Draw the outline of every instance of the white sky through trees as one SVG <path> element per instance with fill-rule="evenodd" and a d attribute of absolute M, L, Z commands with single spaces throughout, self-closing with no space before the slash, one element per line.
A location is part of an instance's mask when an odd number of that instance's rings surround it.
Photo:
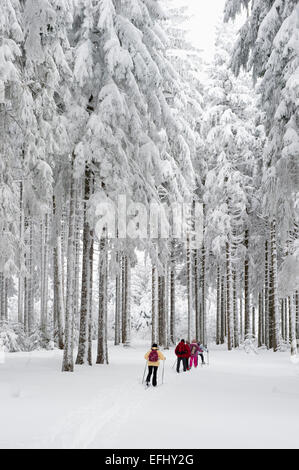
<path fill-rule="evenodd" d="M 213 58 L 214 49 L 216 26 L 223 20 L 224 14 L 223 15 L 226 0 L 174 0 L 174 5 L 179 6 L 188 5 L 191 17 L 189 23 L 185 26 L 189 31 L 189 39 L 191 40 L 192 44 L 202 50 L 202 56 L 205 61 L 209 61 Z M 244 15 L 239 15 L 236 20 L 236 23 L 241 25 L 244 20 Z"/>
<path fill-rule="evenodd" d="M 192 16 L 189 23 L 186 27 L 190 28 L 189 37 L 194 45 L 202 50 L 202 55 L 205 60 L 210 60 L 214 52 L 215 30 L 217 23 L 223 20 L 223 12 L 225 4 L 225 0 L 212 0 L 208 1 L 204 0 L 176 0 L 174 2 L 177 6 L 188 5 Z"/>

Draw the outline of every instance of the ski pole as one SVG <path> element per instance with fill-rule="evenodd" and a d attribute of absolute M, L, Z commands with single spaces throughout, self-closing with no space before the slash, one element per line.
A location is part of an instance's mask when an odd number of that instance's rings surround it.
<path fill-rule="evenodd" d="M 164 362 L 165 362 L 163 359 L 163 363 L 162 376 L 162 385 L 164 382 Z"/>
<path fill-rule="evenodd" d="M 142 381 L 142 385 L 144 382 L 145 373 L 146 371 L 147 362 L 146 360 L 144 371 Z"/>
<path fill-rule="evenodd" d="M 177 363 L 177 359 L 175 359 L 174 363 L 173 363 L 172 367 L 173 369 L 176 363 Z"/>

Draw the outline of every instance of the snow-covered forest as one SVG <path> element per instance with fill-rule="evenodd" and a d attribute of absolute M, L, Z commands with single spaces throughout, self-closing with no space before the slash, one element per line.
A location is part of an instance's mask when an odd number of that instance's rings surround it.
<path fill-rule="evenodd" d="M 296 361 L 299 319 L 299 5 L 297 0 L 226 0 L 223 15 L 216 27 L 214 54 L 207 59 L 188 36 L 190 13 L 187 0 L 1 0 L 0 17 L 0 352 L 13 365 L 15 353 L 60 353 L 55 372 L 79 372 L 81 365 L 110 364 L 110 355 L 123 346 L 129 358 L 134 341 L 157 343 L 164 352 L 173 348 L 181 337 L 191 342 L 195 338 L 221 356 L 233 354 L 233 350 L 266 354 L 265 361 L 281 361 L 280 355 L 288 354 Z M 152 234 L 151 220 L 159 220 L 156 233 Z M 200 208 L 201 225 L 196 218 L 196 209 Z M 93 368 L 99 382 L 101 370 Z"/>

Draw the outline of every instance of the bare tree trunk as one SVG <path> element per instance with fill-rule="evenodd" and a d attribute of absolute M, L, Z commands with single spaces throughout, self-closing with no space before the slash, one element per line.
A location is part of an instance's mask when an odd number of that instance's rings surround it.
<path fill-rule="evenodd" d="M 75 237 L 75 264 L 74 271 L 75 269 L 74 290 L 74 307 L 73 305 L 74 313 L 74 326 L 77 332 L 79 330 L 80 320 L 80 302 L 79 298 L 80 288 L 80 257 L 81 253 L 80 244 L 80 237 L 82 222 L 81 206 L 82 196 L 82 182 L 80 178 L 79 190 L 77 188 L 76 195 L 76 214 Z"/>
<path fill-rule="evenodd" d="M 297 290 L 295 294 L 295 299 L 296 317 L 296 338 L 299 339 L 299 290 Z"/>
<path fill-rule="evenodd" d="M 284 299 L 280 299 L 280 305 L 281 323 L 281 335 L 283 340 L 285 341 L 286 339 L 284 335 L 285 329 L 285 318 L 284 303 Z"/>
<path fill-rule="evenodd" d="M 164 308 L 165 310 L 165 279 L 164 274 L 162 275 L 159 274 L 158 277 L 158 331 L 159 345 L 164 346 L 165 344 L 165 321 L 164 317 L 165 313 Z"/>
<path fill-rule="evenodd" d="M 247 339 L 250 335 L 250 305 L 249 282 L 249 257 L 248 253 L 249 241 L 249 232 L 247 228 L 245 231 L 245 235 L 244 244 L 246 251 L 244 266 L 244 319 L 245 327 L 244 331 L 245 339 Z"/>
<path fill-rule="evenodd" d="M 63 321 L 65 313 L 64 304 L 64 295 L 62 282 L 61 245 L 61 222 L 56 212 L 56 205 L 55 196 L 53 196 L 53 216 L 55 227 L 55 238 L 53 252 L 53 273 L 54 295 L 54 327 L 57 332 L 57 341 L 59 350 L 64 348 L 64 328 Z"/>
<path fill-rule="evenodd" d="M 221 329 L 220 344 L 224 344 L 225 340 L 225 294 L 224 289 L 225 279 L 223 275 L 221 277 Z"/>
<path fill-rule="evenodd" d="M 121 260 L 121 288 L 122 292 L 121 299 L 121 304 L 122 332 L 122 343 L 124 344 L 126 340 L 126 294 L 125 290 L 126 286 L 126 259 L 125 255 L 122 255 Z"/>
<path fill-rule="evenodd" d="M 92 237 L 87 215 L 87 206 L 91 193 L 91 172 L 87 164 L 85 169 L 84 192 L 84 212 L 83 235 L 82 269 L 81 299 L 80 320 L 78 352 L 76 362 L 76 364 L 81 365 L 88 363 L 88 340 L 89 318 L 90 285 L 90 257 L 91 241 Z"/>
<path fill-rule="evenodd" d="M 61 256 L 62 276 L 62 280 L 63 296 L 65 304 L 65 310 L 66 308 L 66 284 L 65 280 L 67 268 L 67 264 L 66 255 L 68 248 L 68 231 L 69 233 L 68 221 L 70 216 L 69 213 L 68 206 L 66 203 L 63 212 L 62 210 L 61 231 Z M 77 187 L 76 189 L 76 195 L 77 193 Z"/>
<path fill-rule="evenodd" d="M 98 338 L 97 353 L 97 357 L 96 364 L 108 364 L 107 325 L 107 266 L 108 262 L 107 253 L 107 239 L 103 236 L 100 241 L 99 254 L 99 302 L 98 325 Z"/>
<path fill-rule="evenodd" d="M 205 245 L 203 241 L 202 251 L 201 270 L 201 307 L 202 305 L 201 312 L 201 324 L 200 328 L 201 332 L 201 341 L 203 345 L 207 345 L 207 334 L 206 313 L 206 254 Z"/>
<path fill-rule="evenodd" d="M 48 318 L 48 259 L 49 252 L 48 245 L 48 213 L 45 214 L 44 222 L 45 223 L 41 222 L 41 313 L 41 329 L 45 334 L 47 330 Z"/>
<path fill-rule="evenodd" d="M 20 185 L 20 199 L 19 208 L 20 212 L 19 223 L 20 248 L 20 269 L 18 277 L 18 322 L 23 324 L 24 318 L 24 280 L 22 272 L 24 260 L 24 220 L 23 197 L 23 183 L 21 180 Z"/>
<path fill-rule="evenodd" d="M 243 310 L 243 290 L 241 286 L 239 294 L 240 297 L 239 300 L 240 320 L 240 341 L 243 342 L 244 338 L 244 327 Z"/>
<path fill-rule="evenodd" d="M 172 240 L 171 260 L 170 271 L 170 340 L 172 344 L 175 344 L 176 340 L 176 310 L 175 299 L 176 293 L 175 291 L 176 287 L 175 283 L 176 273 L 175 246 L 175 242 L 176 241 Z"/>
<path fill-rule="evenodd" d="M 157 299 L 158 295 L 157 288 L 157 271 L 155 266 L 152 266 L 152 336 L 152 344 L 157 342 L 157 318 L 158 314 L 157 309 Z"/>
<path fill-rule="evenodd" d="M 90 280 L 89 293 L 89 311 L 88 313 L 89 317 L 88 322 L 88 363 L 91 367 L 92 363 L 92 350 L 93 328 L 93 308 L 92 310 L 93 302 L 93 266 L 94 244 L 94 234 L 92 230 L 91 232 L 91 237 L 89 255 L 89 264 L 90 262 L 89 269 Z"/>
<path fill-rule="evenodd" d="M 56 253 L 55 258 L 56 280 L 57 292 L 57 319 L 58 341 L 58 345 L 59 349 L 64 349 L 64 329 L 65 305 L 63 287 L 62 279 L 61 250 L 61 237 L 58 233 L 56 240 L 56 245 L 55 249 Z"/>
<path fill-rule="evenodd" d="M 216 343 L 217 345 L 221 344 L 221 288 L 220 283 L 221 285 L 220 276 L 220 268 L 218 264 L 217 269 L 217 288 L 216 313 Z"/>
<path fill-rule="evenodd" d="M 28 326 L 29 334 L 33 332 L 35 327 L 34 304 L 33 281 L 33 222 L 30 216 L 29 223 L 29 248 L 28 269 L 29 273 L 28 282 Z"/>
<path fill-rule="evenodd" d="M 263 343 L 262 332 L 263 319 L 262 302 L 263 297 L 261 292 L 259 292 L 258 297 L 258 347 L 261 347 Z"/>
<path fill-rule="evenodd" d="M 10 279 L 6 278 L 4 280 L 4 315 L 5 321 L 7 321 L 9 320 L 8 309 L 8 284 L 9 280 Z"/>
<path fill-rule="evenodd" d="M 199 249 L 195 249 L 197 250 L 194 250 L 194 290 L 195 312 L 195 335 L 198 341 L 199 341 L 200 337 L 200 304 L 201 300 L 200 295 L 200 264 Z"/>
<path fill-rule="evenodd" d="M 170 264 L 166 263 L 165 270 L 165 281 L 164 302 L 164 323 L 165 321 L 164 329 L 165 333 L 164 346 L 165 349 L 169 349 L 169 265 Z"/>
<path fill-rule="evenodd" d="M 291 355 L 293 356 L 297 355 L 297 348 L 296 333 L 295 326 L 296 320 L 295 311 L 294 300 L 293 296 L 289 296 L 288 298 L 289 314 L 289 337 L 291 349 Z"/>
<path fill-rule="evenodd" d="M 276 221 L 274 218 L 271 223 L 271 276 L 270 291 L 271 295 L 270 299 L 271 311 L 271 317 L 272 335 L 271 333 L 272 341 L 272 345 L 274 352 L 278 351 L 280 348 L 279 313 L 278 297 L 277 274 L 277 258 L 276 235 Z"/>
<path fill-rule="evenodd" d="M 238 314 L 237 293 L 236 271 L 234 269 L 232 274 L 233 292 L 233 308 L 234 328 L 234 346 L 235 348 L 239 347 L 239 333 Z"/>
<path fill-rule="evenodd" d="M 286 298 L 283 300 L 284 304 L 284 318 L 285 316 L 284 323 L 284 333 L 285 341 L 288 342 L 289 338 L 289 330 L 288 313 L 288 299 Z"/>
<path fill-rule="evenodd" d="M 253 306 L 252 309 L 252 335 L 254 339 L 256 336 L 256 327 L 255 329 L 256 317 L 255 306 Z"/>
<path fill-rule="evenodd" d="M 262 345 L 265 345 L 265 316 L 264 299 L 264 289 L 262 289 L 261 294 L 261 312 L 262 320 L 261 331 L 261 341 Z"/>
<path fill-rule="evenodd" d="M 125 340 L 124 345 L 125 347 L 129 347 L 131 342 L 131 310 L 130 306 L 131 286 L 131 265 L 130 260 L 128 255 L 126 255 L 125 260 Z"/>
<path fill-rule="evenodd" d="M 0 317 L 1 321 L 4 321 L 5 319 L 5 281 L 3 273 L 1 271 L 0 276 Z"/>
<path fill-rule="evenodd" d="M 70 180 L 70 205 L 69 216 L 68 235 L 67 258 L 67 272 L 66 297 L 65 320 L 65 324 L 64 353 L 63 358 L 62 371 L 73 372 L 74 368 L 73 351 L 74 346 L 73 335 L 74 322 L 73 311 L 74 275 L 74 266 L 75 244 L 74 237 L 75 239 L 75 226 L 76 220 L 75 205 L 76 195 L 75 182 L 73 176 L 73 156 L 72 160 Z"/>
<path fill-rule="evenodd" d="M 191 341 L 192 319 L 192 260 L 191 256 L 192 251 L 190 248 L 190 241 L 189 236 L 188 234 L 187 241 L 187 250 L 186 254 L 187 258 L 187 288 L 188 310 L 188 327 L 187 338 L 190 343 Z"/>
<path fill-rule="evenodd" d="M 266 240 L 265 243 L 265 291 L 264 289 L 265 295 L 265 344 L 268 350 L 269 348 L 270 350 L 270 330 L 269 309 L 269 249 L 268 240 Z"/>
<path fill-rule="evenodd" d="M 231 262 L 230 245 L 227 241 L 226 246 L 226 277 L 227 295 L 226 299 L 227 307 L 227 340 L 228 350 L 231 350 L 233 346 L 233 334 L 234 336 L 233 327 L 233 323 L 232 300 L 232 291 L 231 282 L 232 278 L 231 273 Z"/>
<path fill-rule="evenodd" d="M 116 254 L 116 270 L 117 268 L 115 279 L 115 291 L 116 289 L 115 297 L 115 335 L 114 344 L 119 346 L 120 342 L 120 320 L 121 310 L 120 289 L 120 271 L 119 273 L 120 265 L 120 260 L 119 251 L 117 251 Z"/>

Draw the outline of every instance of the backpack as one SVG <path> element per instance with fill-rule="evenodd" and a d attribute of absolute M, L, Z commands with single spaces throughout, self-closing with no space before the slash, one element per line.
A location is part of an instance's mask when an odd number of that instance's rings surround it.
<path fill-rule="evenodd" d="M 184 343 L 179 343 L 178 347 L 177 348 L 177 355 L 180 356 L 184 355 L 188 352 L 187 351 L 186 347 Z"/>
<path fill-rule="evenodd" d="M 157 362 L 159 358 L 158 353 L 158 351 L 156 350 L 151 350 L 150 354 L 149 355 L 149 359 L 148 357 L 149 362 Z"/>
<path fill-rule="evenodd" d="M 195 354 L 197 350 L 196 346 L 193 345 L 191 351 L 191 355 L 195 355 Z"/>

